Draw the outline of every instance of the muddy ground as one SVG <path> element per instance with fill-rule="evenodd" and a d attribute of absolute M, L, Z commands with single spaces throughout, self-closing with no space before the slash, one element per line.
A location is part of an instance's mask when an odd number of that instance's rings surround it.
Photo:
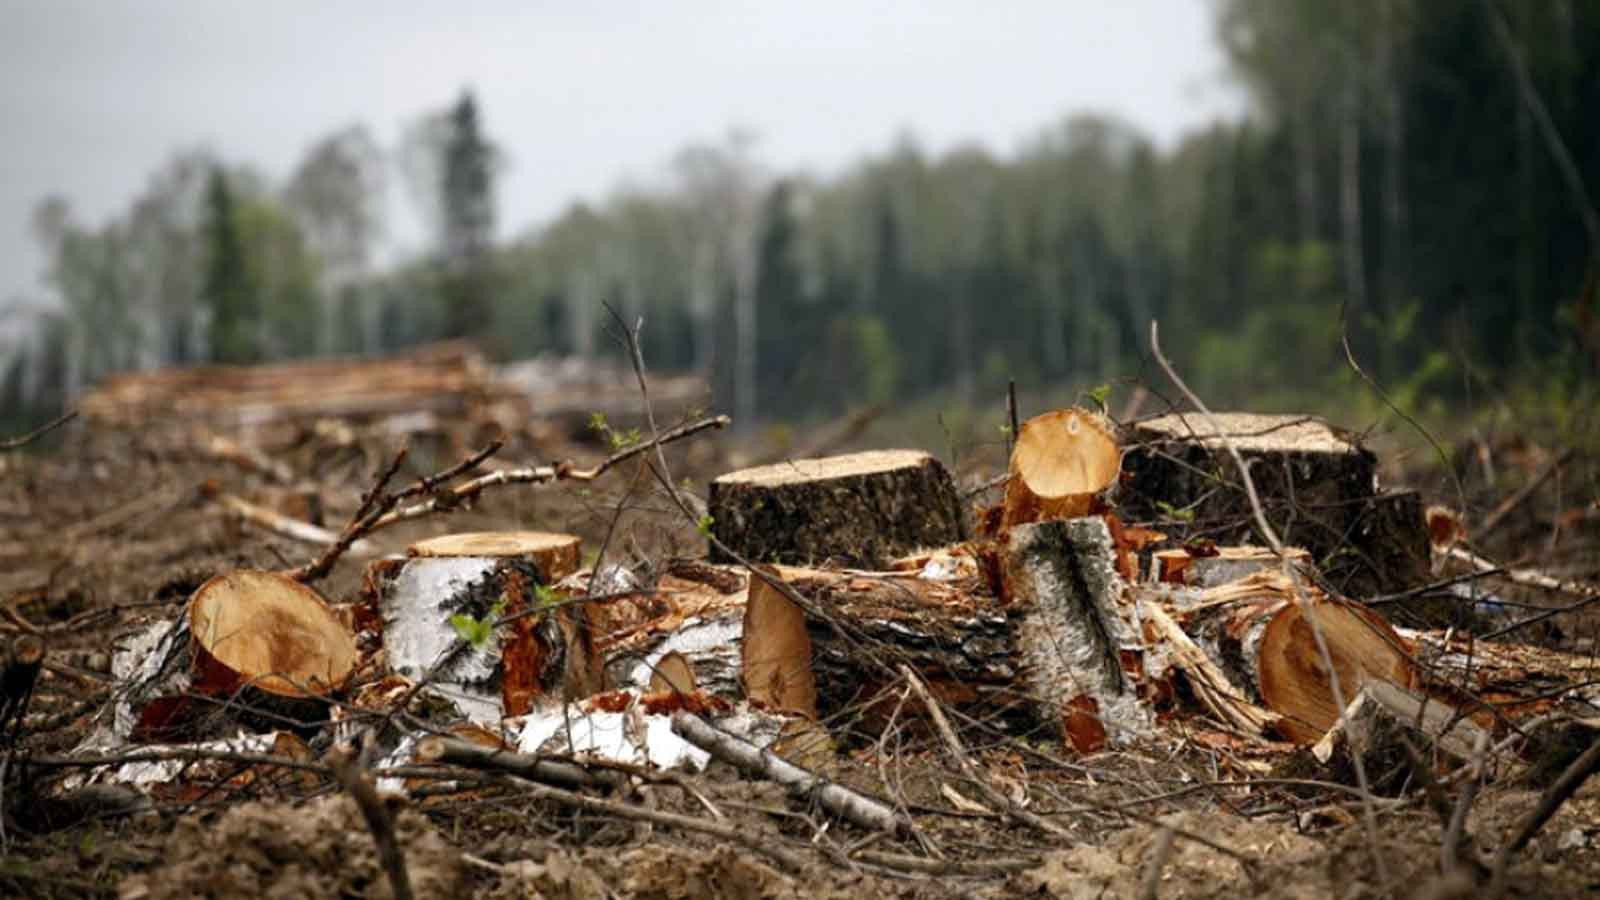
<path fill-rule="evenodd" d="M 1159 743 L 1134 751 L 1075 757 L 1048 740 L 1002 736 L 977 724 L 964 731 L 986 786 L 1059 829 L 1048 834 L 992 809 L 930 734 L 911 724 L 863 740 L 838 720 L 841 754 L 811 761 L 828 776 L 899 804 L 917 822 L 915 836 L 891 839 L 836 820 L 779 789 L 715 765 L 705 774 L 642 784 L 614 800 L 732 826 L 755 840 L 734 845 L 688 830 L 611 814 L 573 811 L 504 786 L 465 781 L 391 803 L 410 878 L 418 897 L 978 897 L 1347 898 L 1479 896 L 1472 882 L 1440 875 L 1440 821 L 1416 793 L 1363 804 L 1345 786 L 1322 784 L 1303 752 L 1255 753 L 1179 723 Z M 196 453 L 184 441 L 156 431 L 107 431 L 81 421 L 51 436 L 49 445 L 0 457 L 0 636 L 37 632 L 48 644 L 48 663 L 6 769 L 0 895 L 35 897 L 392 897 L 367 823 L 334 781 L 313 770 L 241 765 L 187 774 L 140 809 L 58 810 L 49 801 L 65 771 L 29 763 L 29 758 L 63 753 L 83 740 L 116 688 L 107 674 L 109 648 L 151 620 L 176 615 L 194 587 L 213 574 L 239 567 L 284 568 L 305 562 L 321 549 L 267 533 L 219 510 L 218 492 L 292 506 L 261 474 Z M 380 550 L 393 553 L 420 537 L 452 531 L 513 527 L 574 532 L 643 573 L 671 554 L 698 555 L 704 543 L 642 470 L 624 466 L 596 485 L 563 484 L 498 490 L 473 508 L 400 526 L 375 536 Z M 1597 780 L 1568 802 L 1508 870 L 1506 897 L 1600 896 L 1600 786 Z M 332 442 L 304 431 L 285 433 L 266 448 L 314 490 L 324 523 L 337 530 L 395 444 L 381 435 Z M 1514 780 L 1487 785 L 1473 806 L 1467 828 L 1487 858 L 1539 798 L 1539 787 Z M 703 493 L 705 478 L 730 465 L 727 437 L 712 436 L 672 449 L 673 476 Z M 499 458 L 509 464 L 603 457 L 606 446 L 562 439 L 513 442 Z M 403 479 L 450 463 L 479 436 L 468 432 L 416 442 Z M 1561 547 L 1568 577 L 1595 577 L 1593 546 L 1575 554 L 1569 542 L 1594 532 L 1580 516 Z M 362 559 L 346 558 L 319 588 L 335 603 L 358 590 Z M 1504 544 L 1527 541 L 1549 514 L 1542 508 L 1513 520 Z M 1576 617 L 1550 639 L 1581 648 L 1588 620 Z M 995 470 L 981 452 L 969 458 L 969 482 Z M 786 850 L 787 864 L 761 847 Z"/>

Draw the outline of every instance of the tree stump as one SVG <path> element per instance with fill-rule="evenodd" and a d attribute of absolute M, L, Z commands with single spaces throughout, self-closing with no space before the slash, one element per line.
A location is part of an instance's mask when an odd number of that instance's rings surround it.
<path fill-rule="evenodd" d="M 1115 568 L 1115 553 L 1107 523 L 1098 516 L 1015 525 L 1000 538 L 1001 600 L 1022 612 L 1016 619 L 1016 644 L 1021 671 L 1033 696 L 1055 712 L 1046 718 L 1075 749 L 1085 752 L 1128 741 L 1151 730 L 1150 714 L 1140 700 L 1133 674 L 1125 670 L 1124 659 L 1139 660 L 1143 638 L 1126 617 L 1125 585 Z"/>
<path fill-rule="evenodd" d="M 886 568 L 893 559 L 920 549 L 942 546 L 962 540 L 965 534 L 961 506 L 952 480 L 942 464 L 924 451 L 880 450 L 819 459 L 797 460 L 728 473 L 712 481 L 708 505 L 712 532 L 727 547 L 751 560 L 796 565 L 813 565 L 829 562 L 874 569 Z M 713 545 L 712 560 L 722 562 L 733 561 Z"/>
<path fill-rule="evenodd" d="M 1353 596 L 1407 588 L 1426 578 L 1427 535 L 1420 505 L 1411 492 L 1378 493 L 1375 457 L 1346 433 L 1314 417 L 1225 413 L 1212 417 L 1189 413 L 1167 415 L 1136 424 L 1123 433 L 1125 477 L 1117 498 L 1125 521 L 1158 521 L 1160 529 L 1179 540 L 1199 534 L 1226 545 L 1260 543 L 1247 494 L 1222 436 L 1230 438 L 1247 464 L 1267 518 L 1285 544 L 1306 548 L 1340 589 Z"/>
<path fill-rule="evenodd" d="M 360 659 L 354 635 L 314 590 L 280 573 L 243 570 L 214 577 L 197 588 L 182 619 L 149 635 L 147 652 L 128 693 L 132 720 L 119 722 L 118 730 L 139 741 L 195 736 L 203 727 L 194 722 L 199 714 L 224 708 L 249 721 L 255 718 L 281 726 L 283 719 L 305 721 L 326 717 L 326 696 L 344 687 Z"/>
<path fill-rule="evenodd" d="M 542 698 L 577 699 L 602 689 L 603 678 L 586 605 L 560 605 L 547 586 L 576 569 L 580 542 L 576 536 L 535 532 L 496 532 L 447 535 L 413 544 L 404 563 L 383 562 L 369 569 L 369 588 L 375 593 L 383 646 L 392 670 L 411 679 L 429 678 L 429 685 L 454 701 L 465 715 L 481 724 L 495 724 L 504 716 L 525 714 Z"/>
<path fill-rule="evenodd" d="M 1117 483 L 1122 453 L 1103 417 L 1082 409 L 1064 409 L 1045 413 L 1029 420 L 1020 427 L 1010 461 L 1000 523 L 1001 528 L 1048 519 L 1080 517 L 1089 514 L 1095 499 Z"/>

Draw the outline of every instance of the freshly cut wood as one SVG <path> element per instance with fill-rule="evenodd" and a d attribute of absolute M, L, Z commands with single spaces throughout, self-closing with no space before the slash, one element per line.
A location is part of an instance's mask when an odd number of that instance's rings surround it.
<path fill-rule="evenodd" d="M 1219 720 L 1243 734 L 1266 737 L 1275 732 L 1279 717 L 1251 702 L 1243 693 L 1158 604 L 1150 604 L 1140 609 L 1141 616 L 1148 626 L 1152 647 L 1159 647 L 1169 655 L 1174 664 L 1184 675 L 1192 695 Z M 1159 654 L 1147 652 L 1146 659 L 1147 671 L 1152 668 L 1153 657 Z"/>
<path fill-rule="evenodd" d="M 115 707 L 112 738 L 140 742 L 199 739 L 236 733 L 240 723 L 281 727 L 283 720 L 309 720 L 327 716 L 326 696 L 345 687 L 359 660 L 355 636 L 315 591 L 279 573 L 245 570 L 214 577 L 197 588 L 184 615 L 172 622 L 156 622 L 128 640 L 113 656 L 112 675 L 127 687 Z"/>
<path fill-rule="evenodd" d="M 1095 499 L 1116 484 L 1121 467 L 1121 451 L 1109 427 L 1101 416 L 1084 409 L 1075 408 L 1050 411 L 1022 424 L 1012 453 L 1001 518 L 1001 528 L 1048 519 L 1071 518 L 1088 515 Z"/>
<path fill-rule="evenodd" d="M 1159 550 L 1152 554 L 1151 576 L 1154 581 L 1200 588 L 1210 588 L 1239 580 L 1255 573 L 1282 565 L 1280 558 L 1269 548 L 1254 546 L 1216 547 L 1214 554 L 1203 554 L 1182 548 Z M 1303 548 L 1285 548 L 1285 553 L 1294 564 L 1310 564 L 1310 555 Z"/>
<path fill-rule="evenodd" d="M 1397 790 L 1410 780 L 1411 768 L 1405 740 L 1425 751 L 1432 751 L 1434 760 L 1458 765 L 1473 759 L 1476 746 L 1490 747 L 1490 734 L 1453 707 L 1386 682 L 1370 682 L 1364 685 L 1326 734 L 1312 748 L 1313 756 L 1333 770 L 1336 781 L 1354 784 L 1358 761 L 1379 779 L 1373 786 L 1375 790 Z"/>
<path fill-rule="evenodd" d="M 316 591 L 280 573 L 244 570 L 213 577 L 196 591 L 188 607 L 187 618 L 194 657 L 194 690 L 217 696 L 230 695 L 245 687 L 288 698 L 322 697 L 345 686 L 359 658 L 353 635 Z"/>
<path fill-rule="evenodd" d="M 793 713 L 813 719 L 817 717 L 817 689 L 812 663 L 812 647 L 803 610 L 760 576 L 752 575 L 743 622 L 741 645 L 742 680 L 747 698 L 770 710 Z M 776 570 L 766 567 L 762 574 L 782 580 Z"/>
<path fill-rule="evenodd" d="M 407 555 L 411 557 L 448 558 L 514 557 L 527 559 L 537 566 L 543 583 L 552 584 L 577 570 L 579 564 L 581 539 L 569 534 L 532 531 L 492 531 L 448 534 L 416 542 L 408 548 Z"/>
<path fill-rule="evenodd" d="M 552 603 L 557 598 L 547 586 L 575 569 L 580 540 L 575 536 L 530 532 L 452 534 L 413 544 L 404 563 L 370 567 L 368 589 L 376 594 L 382 642 L 392 669 L 411 679 L 428 679 L 429 686 L 453 700 L 471 720 L 496 725 L 503 716 L 525 714 L 542 698 L 577 699 L 603 689 L 603 676 L 587 605 Z"/>
<path fill-rule="evenodd" d="M 729 473 L 712 480 L 708 505 L 712 533 L 727 547 L 753 561 L 806 565 L 834 562 L 871 569 L 885 569 L 892 559 L 920 550 L 958 542 L 966 535 L 961 506 L 951 477 L 939 460 L 920 450 L 879 450 L 841 456 L 796 460 Z M 733 561 L 713 544 L 713 561 Z"/>
<path fill-rule="evenodd" d="M 1124 656 L 1137 658 L 1144 641 L 1127 617 L 1126 585 L 1115 569 L 1115 553 L 1107 524 L 1097 516 L 1014 525 L 1003 537 L 1000 548 L 1001 600 L 1023 613 L 1015 620 L 1018 661 L 1030 694 L 1055 712 L 1046 718 L 1074 748 L 1087 753 L 1109 744 L 1123 744 L 1151 730 L 1150 710 L 1140 701 L 1134 677 L 1124 669 Z"/>
<path fill-rule="evenodd" d="M 1408 688 L 1415 679 L 1408 646 L 1380 616 L 1363 606 L 1329 598 L 1305 582 L 1295 587 L 1281 572 L 1261 572 L 1242 581 L 1211 590 L 1227 595 L 1223 601 L 1199 604 L 1182 615 L 1186 631 L 1229 676 L 1231 682 L 1246 689 L 1254 700 L 1283 717 L 1278 730 L 1288 739 L 1306 744 L 1318 740 L 1342 712 L 1315 636 L 1319 629 L 1338 676 L 1339 694 L 1346 703 L 1368 683 L 1380 680 Z"/>

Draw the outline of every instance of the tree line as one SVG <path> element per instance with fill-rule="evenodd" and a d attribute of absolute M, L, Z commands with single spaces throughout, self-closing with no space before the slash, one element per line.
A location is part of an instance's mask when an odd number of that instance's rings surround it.
<path fill-rule="evenodd" d="M 573 205 L 554 221 L 505 241 L 496 237 L 495 182 L 507 155 L 487 133 L 472 94 L 419 122 L 394 153 L 384 153 L 363 127 L 346 128 L 317 143 L 283 184 L 201 151 L 176 156 L 121 216 L 97 227 L 78 222 L 61 199 L 42 201 L 34 217 L 61 311 L 38 316 L 32 340 L 12 349 L 1 386 L 7 411 L 49 407 L 110 371 L 163 365 L 389 351 L 440 338 L 472 337 L 498 358 L 617 352 L 602 304 L 645 319 L 647 350 L 655 368 L 704 371 L 722 406 L 741 418 L 826 416 L 852 405 L 944 393 L 951 403 L 988 401 L 1011 379 L 1038 386 L 1151 375 L 1143 360 L 1151 318 L 1204 391 L 1261 406 L 1349 388 L 1355 382 L 1340 342 L 1403 404 L 1452 403 L 1517 381 L 1563 397 L 1584 391 L 1600 357 L 1594 290 L 1600 235 L 1589 190 L 1600 175 L 1600 121 L 1588 114 L 1600 96 L 1600 7 L 1564 0 L 1499 5 L 1491 0 L 1216 0 L 1217 37 L 1252 106 L 1245 118 L 1215 123 L 1164 151 L 1124 121 L 1082 114 L 1049 126 L 1007 157 L 976 146 L 930 154 L 910 135 L 838 175 L 772 172 L 747 134 L 680 150 L 660 180 Z M 398 174 L 429 225 L 433 250 L 420 258 L 378 264 L 384 192 Z"/>

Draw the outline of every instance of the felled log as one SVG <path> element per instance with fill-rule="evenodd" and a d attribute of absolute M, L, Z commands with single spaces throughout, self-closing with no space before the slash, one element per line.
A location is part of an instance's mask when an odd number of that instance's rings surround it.
<path fill-rule="evenodd" d="M 728 473 L 712 480 L 708 505 L 712 533 L 729 548 L 753 561 L 805 565 L 835 562 L 872 569 L 884 569 L 892 559 L 918 550 L 955 543 L 966 535 L 961 508 L 952 480 L 942 464 L 924 451 L 881 450 L 819 459 L 797 460 Z M 714 546 L 711 559 L 722 562 L 733 561 Z"/>
<path fill-rule="evenodd" d="M 525 714 L 543 697 L 577 699 L 602 689 L 603 678 L 587 608 L 582 604 L 563 604 L 548 587 L 576 568 L 580 541 L 576 536 L 538 532 L 489 532 L 447 535 L 412 544 L 404 563 L 382 562 L 370 568 L 368 583 L 381 623 L 381 642 L 393 671 L 412 679 L 427 678 L 431 687 L 453 700 L 472 721 L 493 724 L 504 716 Z"/>
<path fill-rule="evenodd" d="M 1225 413 L 1211 416 L 1180 412 L 1137 423 L 1120 435 L 1126 450 L 1118 502 L 1124 521 L 1159 521 L 1161 528 L 1181 540 L 1198 533 L 1226 545 L 1259 543 L 1247 494 L 1223 438 L 1231 441 L 1248 465 L 1265 514 L 1285 544 L 1305 547 L 1315 560 L 1334 560 L 1327 575 L 1344 593 L 1354 596 L 1409 587 L 1426 577 L 1427 535 L 1419 500 L 1411 492 L 1378 493 L 1375 456 L 1348 434 L 1314 417 Z"/>
<path fill-rule="evenodd" d="M 1363 606 L 1330 598 L 1303 582 L 1296 588 L 1279 572 L 1262 572 L 1241 583 L 1221 587 L 1230 597 L 1220 602 L 1203 603 L 1179 615 L 1186 631 L 1252 700 L 1283 717 L 1277 728 L 1286 739 L 1309 744 L 1321 738 L 1341 713 L 1315 634 L 1319 630 L 1338 677 L 1339 695 L 1346 703 L 1368 683 L 1379 680 L 1408 688 L 1414 681 L 1408 646 L 1382 618 Z"/>
<path fill-rule="evenodd" d="M 1013 620 L 1019 665 L 1032 696 L 1055 714 L 1044 716 L 1075 749 L 1090 751 L 1111 743 L 1122 743 L 1149 731 L 1151 720 L 1130 671 L 1125 671 L 1124 656 L 1135 659 L 1144 642 L 1126 617 L 1125 585 L 1115 568 L 1115 555 L 1106 521 L 1096 516 L 1014 525 L 1000 538 L 1001 601 L 1020 610 Z"/>
<path fill-rule="evenodd" d="M 1490 734 L 1452 706 L 1388 683 L 1377 681 L 1364 684 L 1326 734 L 1311 748 L 1314 757 L 1333 771 L 1334 779 L 1347 784 L 1355 783 L 1359 764 L 1375 779 L 1371 787 L 1381 792 L 1400 789 L 1411 776 L 1410 756 L 1405 745 L 1407 741 L 1437 762 L 1457 765 L 1470 761 L 1479 745 L 1490 746 Z"/>
<path fill-rule="evenodd" d="M 1051 411 L 1031 419 L 1021 425 L 1010 460 L 1000 524 L 1002 528 L 1047 519 L 1087 516 L 1095 499 L 1117 483 L 1122 453 L 1102 416 L 1076 408 Z"/>
<path fill-rule="evenodd" d="M 132 738 L 142 741 L 193 736 L 189 731 L 197 715 L 225 705 L 242 716 L 303 721 L 325 717 L 327 697 L 345 686 L 359 658 L 353 634 L 314 590 L 280 573 L 242 570 L 214 577 L 197 588 L 182 619 L 153 638 L 129 693 Z"/>

